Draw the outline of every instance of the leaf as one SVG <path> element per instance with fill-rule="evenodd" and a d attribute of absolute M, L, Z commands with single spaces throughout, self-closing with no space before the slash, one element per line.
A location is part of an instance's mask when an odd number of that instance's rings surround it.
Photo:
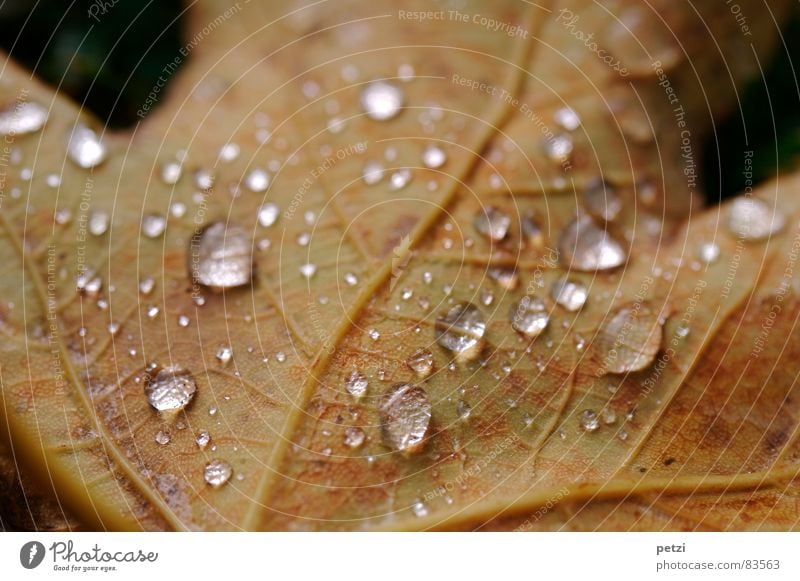
<path fill-rule="evenodd" d="M 786 224 L 760 241 L 727 227 L 730 207 L 703 209 L 697 167 L 700 145 L 712 132 L 713 120 L 734 107 L 737 87 L 757 71 L 774 45 L 789 2 L 741 3 L 753 30 L 749 37 L 711 1 L 691 7 L 658 1 L 650 13 L 635 3 L 469 3 L 443 20 L 416 20 L 411 9 L 430 10 L 429 3 L 412 3 L 402 16 L 391 3 L 235 4 L 206 2 L 193 9 L 182 68 L 151 115 L 129 133 L 103 133 L 94 120 L 8 62 L 1 87 L 6 104 L 22 98 L 50 110 L 43 131 L 13 138 L 22 163 L 9 167 L 2 210 L 0 345 L 3 421 L 15 454 L 88 528 L 161 529 L 796 529 L 797 409 L 792 338 L 796 309 L 797 177 L 781 177 L 756 193 Z M 253 283 L 216 292 L 193 279 L 197 238 L 215 221 L 228 241 L 239 231 L 253 241 Z M 436 343 L 454 303 L 474 303 L 486 324 L 481 357 L 466 361 Z M 145 397 L 145 386 L 178 373 L 189 373 L 197 389 L 185 411 L 157 413 Z M 92 169 L 79 168 L 66 156 L 65 141 L 79 119 L 101 132 L 109 158 Z M 360 95 L 369 82 L 380 79 L 400 88 L 405 108 L 393 120 L 377 121 L 363 114 Z M 526 292 L 545 300 L 548 326 L 537 338 L 514 330 L 511 320 Z M 586 305 L 573 311 L 554 303 L 549 290 L 564 274 L 588 289 Z M 420 446 L 387 445 L 387 421 L 408 418 L 425 436 Z M 369 161 L 382 161 L 389 174 L 411 167 L 409 183 L 393 190 L 389 176 L 370 186 L 361 177 Z M 580 261 L 583 231 L 599 227 L 589 248 L 615 243 L 590 259 L 605 264 L 623 254 L 620 266 L 596 271 Z M 249 192 L 245 178 L 253 168 L 266 168 L 272 177 L 266 193 Z M 173 187 L 161 178 L 162 165 L 183 157 L 183 175 Z M 420 159 L 431 144 L 447 152 L 442 168 L 426 168 Z M 491 212 L 509 218 L 486 236 L 474 224 Z M 578 113 L 580 127 L 563 129 L 554 120 L 566 106 Z M 719 258 L 702 264 L 697 253 L 709 241 L 719 246 Z M 353 373 L 368 380 L 363 398 L 346 390 Z M 607 366 L 609 344 L 634 363 Z M 265 202 L 281 209 L 276 223 L 258 217 Z M 578 212 L 593 214 L 565 236 Z M 248 260 L 232 241 L 227 259 Z M 56 188 L 45 181 L 50 172 L 62 176 Z M 402 382 L 424 390 L 392 392 Z M 422 366 L 406 364 L 422 350 Z M 525 316 L 541 317 L 528 301 Z"/>

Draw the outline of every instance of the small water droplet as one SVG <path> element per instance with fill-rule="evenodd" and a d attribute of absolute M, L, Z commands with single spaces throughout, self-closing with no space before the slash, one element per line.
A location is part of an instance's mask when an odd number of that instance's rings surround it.
<path fill-rule="evenodd" d="M 521 223 L 521 228 L 522 234 L 528 244 L 534 248 L 541 249 L 545 247 L 545 239 L 544 234 L 538 220 L 534 214 L 530 213 L 526 213 L 522 218 Z"/>
<path fill-rule="evenodd" d="M 68 135 L 69 141 L 67 147 L 67 152 L 71 161 L 80 167 L 86 169 L 90 169 L 100 164 L 106 159 L 107 153 L 107 149 L 95 132 L 85 125 L 77 125 L 74 130 Z"/>
<path fill-rule="evenodd" d="M 365 164 L 362 171 L 362 178 L 365 184 L 370 185 L 374 185 L 380 182 L 383 177 L 384 167 L 382 163 L 375 161 L 370 161 Z"/>
<path fill-rule="evenodd" d="M 568 107 L 564 107 L 557 110 L 554 114 L 554 119 L 557 124 L 567 131 L 573 131 L 581 126 L 581 120 L 577 113 L 572 109 Z"/>
<path fill-rule="evenodd" d="M 54 214 L 54 219 L 57 224 L 61 225 L 65 225 L 70 223 L 72 218 L 72 212 L 66 208 L 58 209 Z"/>
<path fill-rule="evenodd" d="M 156 433 L 154 440 L 159 444 L 163 446 L 169 444 L 171 440 L 170 435 L 166 432 L 161 430 Z"/>
<path fill-rule="evenodd" d="M 612 238 L 608 232 L 596 224 L 592 218 L 586 214 L 570 222 L 563 230 L 558 243 L 559 258 L 565 268 L 588 272 L 595 271 L 609 270 L 621 266 L 627 260 L 627 255 L 621 244 Z"/>
<path fill-rule="evenodd" d="M 537 297 L 525 296 L 519 302 L 511 311 L 511 325 L 517 331 L 531 338 L 539 336 L 549 324 L 549 315 L 547 311 L 547 307 L 543 300 Z"/>
<path fill-rule="evenodd" d="M 581 426 L 585 431 L 589 432 L 593 432 L 598 429 L 600 424 L 597 413 L 592 410 L 587 409 L 581 412 L 579 420 Z"/>
<path fill-rule="evenodd" d="M 256 168 L 249 172 L 245 179 L 245 186 L 252 192 L 257 193 L 264 192 L 269 185 L 270 181 L 269 175 L 265 170 Z"/>
<path fill-rule="evenodd" d="M 608 408 L 604 408 L 601 414 L 603 423 L 607 425 L 611 425 L 615 424 L 617 420 L 617 416 L 614 410 L 607 407 Z"/>
<path fill-rule="evenodd" d="M 209 190 L 213 187 L 214 183 L 214 175 L 210 171 L 203 169 L 198 169 L 194 174 L 194 181 L 196 186 L 201 190 Z"/>
<path fill-rule="evenodd" d="M 374 81 L 365 86 L 362 90 L 360 98 L 362 107 L 367 116 L 371 119 L 381 121 L 390 120 L 399 114 L 404 102 L 404 95 L 400 88 L 394 85 L 384 81 Z"/>
<path fill-rule="evenodd" d="M 205 449 L 211 440 L 211 436 L 209 432 L 205 430 L 201 430 L 197 435 L 195 441 L 197 445 L 201 450 Z"/>
<path fill-rule="evenodd" d="M 162 164 L 160 175 L 162 182 L 168 185 L 173 185 L 177 183 L 182 176 L 182 165 L 176 161 L 169 161 Z"/>
<path fill-rule="evenodd" d="M 740 197 L 734 200 L 729 209 L 727 226 L 730 232 L 746 241 L 756 241 L 763 240 L 782 230 L 785 224 L 785 218 L 779 211 L 775 210 L 766 203 L 758 198 L 748 197 L 744 198 Z"/>
<path fill-rule="evenodd" d="M 493 206 L 490 206 L 477 213 L 473 221 L 473 225 L 478 232 L 492 240 L 497 241 L 503 240 L 507 235 L 511 222 L 511 218 L 504 212 Z"/>
<path fill-rule="evenodd" d="M 411 170 L 407 168 L 402 168 L 392 173 L 389 179 L 389 186 L 391 191 L 397 191 L 406 187 L 410 182 L 412 178 Z"/>
<path fill-rule="evenodd" d="M 428 349 L 420 349 L 411 355 L 406 362 L 409 368 L 415 372 L 420 378 L 425 378 L 429 376 L 433 369 L 433 355 Z"/>
<path fill-rule="evenodd" d="M 147 214 L 143 216 L 141 228 L 144 235 L 149 238 L 157 238 L 163 234 L 167 225 L 167 221 L 164 216 L 157 214 Z"/>
<path fill-rule="evenodd" d="M 356 275 L 353 273 L 349 272 L 344 275 L 344 279 L 346 283 L 350 286 L 354 286 L 358 284 L 358 279 Z"/>
<path fill-rule="evenodd" d="M 184 315 L 180 315 L 177 320 L 180 327 L 188 327 L 190 323 L 190 320 L 188 316 Z"/>
<path fill-rule="evenodd" d="M 384 443 L 391 448 L 406 454 L 410 454 L 420 449 L 427 431 L 431 417 L 431 406 L 426 393 L 422 388 L 406 383 L 400 383 L 393 386 L 382 398 L 380 404 L 380 416 L 381 432 Z"/>
<path fill-rule="evenodd" d="M 277 204 L 271 202 L 262 205 L 258 211 L 258 220 L 260 225 L 266 228 L 275 224 L 278 219 L 280 210 Z"/>
<path fill-rule="evenodd" d="M 680 338 L 686 338 L 690 333 L 690 327 L 686 325 L 679 325 L 676 329 L 675 331 L 676 335 Z"/>
<path fill-rule="evenodd" d="M 421 518 L 427 516 L 429 512 L 425 504 L 421 501 L 415 501 L 412 505 L 412 511 L 416 517 Z"/>
<path fill-rule="evenodd" d="M 92 235 L 96 236 L 100 236 L 106 233 L 108 229 L 110 220 L 108 214 L 103 211 L 95 211 L 90 215 L 89 222 L 89 230 Z"/>
<path fill-rule="evenodd" d="M 380 337 L 380 332 L 373 328 L 372 328 L 368 330 L 368 334 L 370 338 L 374 341 L 377 341 Z"/>
<path fill-rule="evenodd" d="M 275 356 L 276 360 L 280 363 L 282 363 L 286 361 L 286 356 L 284 352 L 282 351 L 278 351 Z"/>
<path fill-rule="evenodd" d="M 37 132 L 43 127 L 47 120 L 48 116 L 47 109 L 36 103 L 28 101 L 22 101 L 18 100 L 7 107 L 0 112 L 0 135 L 6 136 L 23 135 Z"/>
<path fill-rule="evenodd" d="M 445 309 L 436 319 L 435 327 L 436 341 L 442 347 L 455 354 L 456 359 L 460 361 L 468 361 L 474 359 L 479 355 L 482 348 L 486 325 L 482 314 L 476 306 L 468 302 L 462 302 Z"/>
<path fill-rule="evenodd" d="M 662 327 L 665 320 L 659 312 L 639 303 L 628 303 L 616 309 L 611 313 L 598 334 L 598 345 L 601 354 L 603 368 L 606 373 L 625 373 L 639 371 L 649 366 L 655 358 L 660 348 L 662 340 Z"/>
<path fill-rule="evenodd" d="M 151 406 L 159 411 L 177 411 L 183 409 L 190 403 L 196 392 L 197 388 L 194 378 L 188 371 L 176 366 L 171 366 L 148 371 L 145 377 L 145 394 Z"/>
<path fill-rule="evenodd" d="M 514 269 L 503 267 L 493 267 L 487 270 L 487 275 L 502 287 L 508 290 L 512 290 L 516 289 L 519 283 L 519 277 Z"/>
<path fill-rule="evenodd" d="M 146 277 L 141 279 L 138 286 L 140 293 L 145 296 L 151 294 L 154 289 L 155 285 L 155 280 L 151 277 Z"/>
<path fill-rule="evenodd" d="M 157 317 L 160 312 L 160 310 L 158 306 L 153 305 L 149 307 L 148 307 L 146 311 L 147 317 L 151 319 L 153 319 Z"/>
<path fill-rule="evenodd" d="M 470 416 L 472 412 L 472 408 L 466 401 L 460 400 L 457 403 L 456 410 L 458 415 L 461 420 L 467 420 Z"/>
<path fill-rule="evenodd" d="M 233 472 L 231 467 L 227 462 L 220 460 L 213 460 L 204 466 L 204 479 L 207 484 L 214 488 L 219 488 L 228 482 Z"/>
<path fill-rule="evenodd" d="M 107 329 L 108 331 L 112 336 L 117 334 L 121 328 L 119 323 L 115 322 L 112 322 L 108 324 Z"/>
<path fill-rule="evenodd" d="M 366 435 L 362 429 L 357 427 L 350 427 L 345 430 L 344 443 L 349 447 L 354 449 L 362 446 L 366 438 Z"/>
<path fill-rule="evenodd" d="M 491 291 L 487 290 L 481 290 L 481 303 L 485 306 L 490 306 L 494 301 L 494 295 Z"/>
<path fill-rule="evenodd" d="M 425 284 L 430 284 L 433 280 L 433 274 L 428 271 L 424 271 L 422 275 L 422 279 Z"/>
<path fill-rule="evenodd" d="M 227 162 L 231 162 L 237 159 L 240 153 L 240 148 L 237 144 L 233 143 L 225 143 L 220 149 L 218 155 L 220 161 Z"/>
<path fill-rule="evenodd" d="M 563 163 L 569 160 L 574 148 L 572 138 L 566 134 L 561 134 L 545 140 L 544 145 L 546 155 L 551 160 L 558 163 Z"/>
<path fill-rule="evenodd" d="M 244 228 L 235 224 L 220 222 L 213 222 L 202 230 L 199 236 L 193 236 L 190 246 L 190 267 L 192 278 L 199 283 L 212 289 L 218 290 L 245 285 L 250 282 L 253 270 L 252 247 L 250 240 Z"/>
<path fill-rule="evenodd" d="M 615 220 L 618 216 L 622 209 L 622 200 L 619 196 L 614 188 L 602 180 L 593 180 L 587 187 L 583 193 L 583 202 L 586 209 L 593 217 L 606 222 Z"/>
<path fill-rule="evenodd" d="M 317 270 L 317 266 L 312 263 L 305 263 L 298 268 L 300 272 L 305 278 L 310 279 L 316 274 Z"/>
<path fill-rule="evenodd" d="M 588 290 L 586 286 L 580 283 L 565 278 L 561 278 L 553 283 L 551 290 L 551 296 L 554 301 L 568 310 L 573 312 L 582 308 L 586 302 L 588 295 Z"/>
<path fill-rule="evenodd" d="M 229 346 L 225 345 L 224 346 L 220 346 L 216 353 L 216 358 L 224 365 L 228 364 L 232 360 L 233 354 L 232 350 Z"/>
<path fill-rule="evenodd" d="M 719 259 L 721 251 L 719 245 L 713 242 L 706 242 L 699 245 L 697 256 L 703 263 L 708 264 L 714 263 Z"/>
<path fill-rule="evenodd" d="M 434 169 L 440 168 L 447 162 L 447 156 L 443 149 L 436 146 L 429 146 L 423 151 L 422 158 L 423 163 L 427 168 Z"/>

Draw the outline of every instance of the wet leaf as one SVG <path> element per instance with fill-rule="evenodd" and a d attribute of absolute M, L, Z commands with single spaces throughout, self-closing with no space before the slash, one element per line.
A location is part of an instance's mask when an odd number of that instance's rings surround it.
<path fill-rule="evenodd" d="M 741 2 L 753 29 L 748 37 L 709 0 L 692 11 L 670 2 L 655 2 L 659 17 L 636 2 L 578 3 L 467 2 L 443 21 L 418 21 L 412 9 L 430 10 L 429 3 L 410 3 L 402 14 L 388 2 L 236 4 L 208 1 L 193 8 L 186 46 L 192 57 L 135 132 L 111 133 L 9 62 L 0 89 L 6 112 L 20 102 L 36 103 L 49 112 L 44 128 L 12 135 L 0 219 L 0 304 L 2 415 L 16 458 L 89 528 L 140 529 L 796 529 L 799 409 L 793 370 L 798 284 L 796 272 L 800 178 L 784 177 L 759 189 L 755 215 L 739 202 L 702 210 L 696 157 L 716 118 L 735 105 L 736 89 L 768 58 L 778 32 L 757 2 Z M 533 303 L 537 332 L 520 332 L 512 323 L 528 318 Z M 608 57 L 604 62 L 584 39 L 591 32 Z M 579 299 L 551 291 L 566 279 Z M 774 2 L 770 8 L 781 17 L 789 2 Z M 723 65 L 731 70 L 731 82 L 719 80 Z"/>

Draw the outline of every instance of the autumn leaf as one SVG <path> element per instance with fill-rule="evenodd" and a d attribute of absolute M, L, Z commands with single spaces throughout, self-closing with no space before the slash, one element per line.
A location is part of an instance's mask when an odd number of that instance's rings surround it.
<path fill-rule="evenodd" d="M 0 244 L 0 372 L 3 432 L 13 457 L 49 504 L 65 507 L 85 528 L 162 530 L 427 529 L 552 530 L 797 529 L 798 421 L 794 329 L 798 311 L 798 177 L 783 176 L 722 206 L 704 207 L 700 169 L 702 143 L 713 137 L 714 121 L 735 108 L 738 88 L 757 74 L 775 46 L 790 3 L 741 1 L 750 29 L 713 3 L 469 2 L 449 10 L 423 2 L 231 3 L 208 0 L 192 6 L 184 47 L 165 69 L 169 88 L 154 87 L 135 129 L 113 133 L 8 59 L 2 75 L 0 128 L 6 134 Z"/>

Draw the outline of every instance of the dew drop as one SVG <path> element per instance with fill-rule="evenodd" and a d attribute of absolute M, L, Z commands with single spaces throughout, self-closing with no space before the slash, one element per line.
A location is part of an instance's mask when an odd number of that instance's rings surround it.
<path fill-rule="evenodd" d="M 429 512 L 425 504 L 421 501 L 415 501 L 412 505 L 412 511 L 416 517 L 421 518 L 427 516 Z"/>
<path fill-rule="evenodd" d="M 279 216 L 279 207 L 274 203 L 270 202 L 262 205 L 258 211 L 258 220 L 260 225 L 264 227 L 270 227 L 275 224 Z"/>
<path fill-rule="evenodd" d="M 570 280 L 565 277 L 554 282 L 551 288 L 551 296 L 554 301 L 569 311 L 574 312 L 582 308 L 586 302 L 588 295 L 588 290 L 586 286 L 580 283 Z"/>
<path fill-rule="evenodd" d="M 382 398 L 380 404 L 380 419 L 382 439 L 386 445 L 405 454 L 413 453 L 421 448 L 431 417 L 431 406 L 426 393 L 422 388 L 406 383 L 400 383 L 393 386 Z"/>
<path fill-rule="evenodd" d="M 192 238 L 190 251 L 191 255 L 190 266 L 192 278 L 201 284 L 215 290 L 237 287 L 248 284 L 251 280 L 253 268 L 252 246 L 245 230 L 241 226 L 219 222 L 213 222 L 204 228 L 199 235 Z"/>
<path fill-rule="evenodd" d="M 160 175 L 162 182 L 167 185 L 173 185 L 177 183 L 182 176 L 182 165 L 176 161 L 168 161 L 162 165 Z"/>
<path fill-rule="evenodd" d="M 411 355 L 406 361 L 406 363 L 410 369 L 416 373 L 418 377 L 425 378 L 429 376 L 433 369 L 433 355 L 428 349 L 420 349 Z"/>
<path fill-rule="evenodd" d="M 586 209 L 591 215 L 599 220 L 608 222 L 615 220 L 618 216 L 622 209 L 622 201 L 614 188 L 602 180 L 593 180 L 587 187 L 583 193 L 583 203 Z"/>
<path fill-rule="evenodd" d="M 96 236 L 100 236 L 106 233 L 108 229 L 110 220 L 108 214 L 102 211 L 95 211 L 90 215 L 89 222 L 89 230 L 92 235 Z"/>
<path fill-rule="evenodd" d="M 358 284 L 358 279 L 356 275 L 353 273 L 349 272 L 344 275 L 344 279 L 346 283 L 350 286 L 354 286 Z"/>
<path fill-rule="evenodd" d="M 345 445 L 354 449 L 361 447 L 366 439 L 366 435 L 362 429 L 357 427 L 350 427 L 345 430 L 344 441 Z"/>
<path fill-rule="evenodd" d="M 368 385 L 368 380 L 363 374 L 357 371 L 353 371 L 345 380 L 345 388 L 348 393 L 355 398 L 358 399 L 365 395 Z"/>
<path fill-rule="evenodd" d="M 721 251 L 719 246 L 713 242 L 706 242 L 701 244 L 698 250 L 697 256 L 703 263 L 708 264 L 714 263 L 719 259 Z"/>
<path fill-rule="evenodd" d="M 0 134 L 4 136 L 24 135 L 37 132 L 43 127 L 47 120 L 48 116 L 47 110 L 39 104 L 27 101 L 16 101 L 0 112 Z"/>
<path fill-rule="evenodd" d="M 121 328 L 119 323 L 115 322 L 112 322 L 108 324 L 107 329 L 109 333 L 113 336 L 117 334 Z"/>
<path fill-rule="evenodd" d="M 467 420 L 470 416 L 472 412 L 472 407 L 466 402 L 462 400 L 458 400 L 456 407 L 456 410 L 458 415 L 461 420 Z"/>
<path fill-rule="evenodd" d="M 154 289 L 155 285 L 155 280 L 151 277 L 146 277 L 141 279 L 138 286 L 139 291 L 141 294 L 146 296 L 151 294 Z"/>
<path fill-rule="evenodd" d="M 588 272 L 614 269 L 624 264 L 627 258 L 626 253 L 621 244 L 612 238 L 604 229 L 599 227 L 590 216 L 584 215 L 574 220 L 564 228 L 558 243 L 559 258 L 565 268 Z"/>
<path fill-rule="evenodd" d="M 150 371 L 145 375 L 145 394 L 151 406 L 159 411 L 177 411 L 183 409 L 190 403 L 196 392 L 197 388 L 194 378 L 188 371 L 176 366 L 171 366 Z"/>
<path fill-rule="evenodd" d="M 209 432 L 205 430 L 198 432 L 196 437 L 195 442 L 200 449 L 204 450 L 210 442 L 211 436 Z"/>
<path fill-rule="evenodd" d="M 626 303 L 612 312 L 598 334 L 598 345 L 601 354 L 603 370 L 607 373 L 625 373 L 639 371 L 649 366 L 656 357 L 662 342 L 662 328 L 664 321 L 661 313 L 639 303 Z"/>
<path fill-rule="evenodd" d="M 245 179 L 245 186 L 252 192 L 257 193 L 264 192 L 269 185 L 270 181 L 269 175 L 264 169 L 254 169 L 249 172 Z"/>
<path fill-rule="evenodd" d="M 597 413 L 592 410 L 587 410 L 582 411 L 579 418 L 579 423 L 584 430 L 588 432 L 593 432 L 598 429 L 600 424 L 599 419 Z"/>
<path fill-rule="evenodd" d="M 738 198 L 732 203 L 728 212 L 728 220 L 727 225 L 730 232 L 746 241 L 756 241 L 763 240 L 782 230 L 785 224 L 785 219 L 782 213 L 772 209 L 767 203 L 757 198 L 749 197 L 747 198 Z"/>
<path fill-rule="evenodd" d="M 521 224 L 521 228 L 522 234 L 527 243 L 534 248 L 541 249 L 545 247 L 545 238 L 541 226 L 533 213 L 528 213 L 522 217 Z"/>
<path fill-rule="evenodd" d="M 233 471 L 231 467 L 227 462 L 220 460 L 213 460 L 204 466 L 204 479 L 207 484 L 214 488 L 219 488 L 229 481 Z"/>
<path fill-rule="evenodd" d="M 445 309 L 437 318 L 435 324 L 436 341 L 442 347 L 455 354 L 456 360 L 465 361 L 473 360 L 479 355 L 482 348 L 486 325 L 482 313 L 474 304 L 467 302 L 462 302 Z"/>
<path fill-rule="evenodd" d="M 479 211 L 473 220 L 473 224 L 476 230 L 481 234 L 492 240 L 497 241 L 503 240 L 507 234 L 511 223 L 511 219 L 507 214 L 495 207 L 489 206 L 483 211 Z"/>
<path fill-rule="evenodd" d="M 440 168 L 447 162 L 447 156 L 443 149 L 436 146 L 429 146 L 423 151 L 422 158 L 423 163 L 427 168 L 434 169 Z"/>
<path fill-rule="evenodd" d="M 571 136 L 564 134 L 559 134 L 545 141 L 545 152 L 548 158 L 554 162 L 561 163 L 568 161 L 573 151 L 574 146 Z"/>
<path fill-rule="evenodd" d="M 502 287 L 508 290 L 512 290 L 516 289 L 519 283 L 519 277 L 514 269 L 503 267 L 492 267 L 487 272 L 488 276 Z"/>
<path fill-rule="evenodd" d="M 194 180 L 195 184 L 199 189 L 204 190 L 208 190 L 212 188 L 214 184 L 214 175 L 210 171 L 203 169 L 198 169 L 194 174 Z"/>
<path fill-rule="evenodd" d="M 384 81 L 374 81 L 365 86 L 361 93 L 360 99 L 362 107 L 367 116 L 371 119 L 379 121 L 387 121 L 397 116 L 400 112 L 404 102 L 404 98 L 403 93 L 399 87 Z"/>
<path fill-rule="evenodd" d="M 300 272 L 306 279 L 310 279 L 316 274 L 317 270 L 317 266 L 312 263 L 305 263 L 298 268 Z"/>
<path fill-rule="evenodd" d="M 87 169 L 93 168 L 103 162 L 107 156 L 107 149 L 94 131 L 84 125 L 78 125 L 70 135 L 67 147 L 68 156 L 72 162 L 82 168 Z"/>
<path fill-rule="evenodd" d="M 564 107 L 557 110 L 554 114 L 554 119 L 557 124 L 567 131 L 573 131 L 580 127 L 581 123 L 580 117 L 578 115 L 574 110 L 568 107 Z"/>
<path fill-rule="evenodd" d="M 144 235 L 149 238 L 157 238 L 163 234 L 167 225 L 167 221 L 164 216 L 157 214 L 146 214 L 143 218 L 141 228 Z"/>
<path fill-rule="evenodd" d="M 280 363 L 282 363 L 286 361 L 286 356 L 284 352 L 282 351 L 278 351 L 275 356 L 276 360 Z"/>
<path fill-rule="evenodd" d="M 240 153 L 240 148 L 237 144 L 233 143 L 226 143 L 220 148 L 218 156 L 221 161 L 227 162 L 231 162 L 237 159 Z"/>
<path fill-rule="evenodd" d="M 601 414 L 602 420 L 604 424 L 608 425 L 612 425 L 616 423 L 617 418 L 616 412 L 612 409 L 608 408 L 604 408 Z"/>
<path fill-rule="evenodd" d="M 189 326 L 190 322 L 190 320 L 188 316 L 184 315 L 180 315 L 177 321 L 179 326 L 184 328 Z"/>
<path fill-rule="evenodd" d="M 170 435 L 166 432 L 161 430 L 156 433 L 154 440 L 159 444 L 163 446 L 169 444 L 171 440 Z"/>
<path fill-rule="evenodd" d="M 411 170 L 407 168 L 403 168 L 392 173 L 389 179 L 389 184 L 390 190 L 395 191 L 401 190 L 409 184 L 412 178 Z"/>
<path fill-rule="evenodd" d="M 366 185 L 374 185 L 380 182 L 383 178 L 384 166 L 380 162 L 374 161 L 370 161 L 365 164 L 362 171 L 362 179 Z"/>
<path fill-rule="evenodd" d="M 543 300 L 537 297 L 524 296 L 519 302 L 516 307 L 512 308 L 510 316 L 512 327 L 517 331 L 531 338 L 539 336 L 549 324 L 549 315 L 547 311 L 547 307 Z"/>
<path fill-rule="evenodd" d="M 232 360 L 233 354 L 232 350 L 229 346 L 225 345 L 218 348 L 216 354 L 216 358 L 224 365 L 228 364 Z"/>

